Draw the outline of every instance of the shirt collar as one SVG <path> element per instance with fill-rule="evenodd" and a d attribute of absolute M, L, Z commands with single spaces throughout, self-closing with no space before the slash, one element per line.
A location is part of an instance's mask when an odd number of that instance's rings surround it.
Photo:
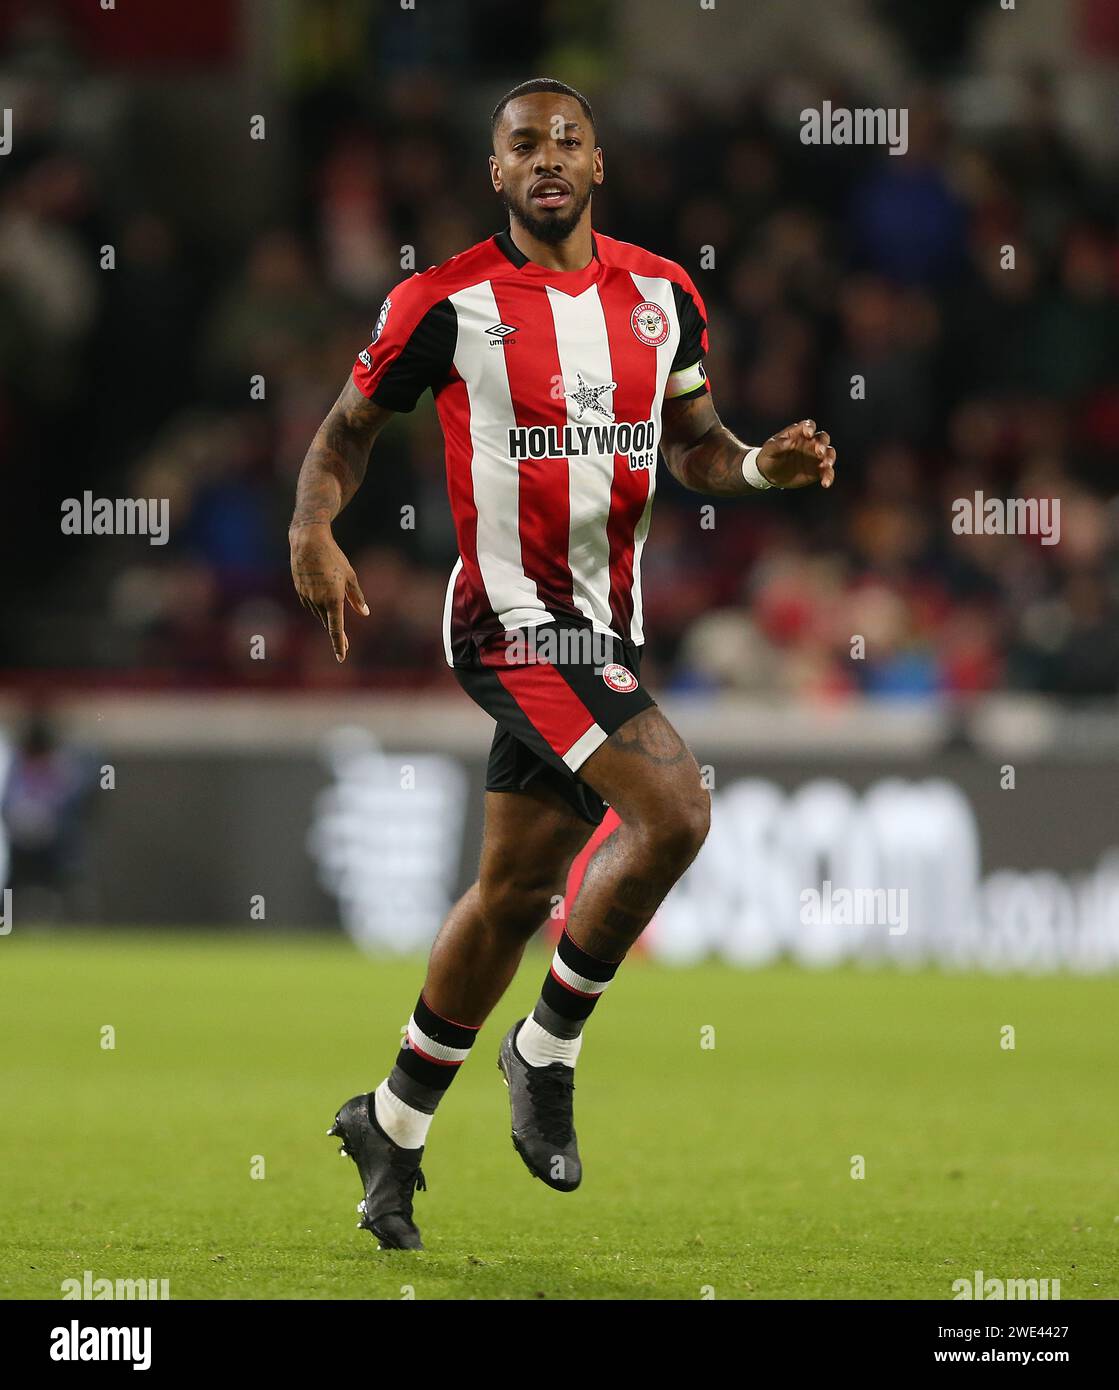
<path fill-rule="evenodd" d="M 585 267 L 579 270 L 566 272 L 551 270 L 545 267 L 538 267 L 518 248 L 512 239 L 510 229 L 506 227 L 492 238 L 498 248 L 515 267 L 519 269 L 530 266 L 551 275 L 583 275 L 590 267 Z M 600 260 L 599 250 L 597 240 L 592 231 L 592 263 Z"/>

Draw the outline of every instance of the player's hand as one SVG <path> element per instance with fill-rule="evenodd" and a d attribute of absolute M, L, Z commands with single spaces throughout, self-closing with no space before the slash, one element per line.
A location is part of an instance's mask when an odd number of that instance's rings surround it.
<path fill-rule="evenodd" d="M 291 570 L 296 591 L 304 607 L 317 614 L 329 634 L 336 658 L 340 662 L 345 660 L 349 644 L 344 628 L 344 612 L 347 599 L 356 612 L 368 617 L 369 610 L 352 567 L 332 536 L 329 524 L 294 527 L 289 533 L 291 553 Z"/>
<path fill-rule="evenodd" d="M 784 489 L 805 487 L 818 482 L 823 488 L 830 488 L 834 482 L 836 454 L 827 431 L 817 430 L 814 420 L 804 420 L 786 428 L 768 439 L 762 447 L 757 458 L 757 465 L 763 476 L 776 486 Z"/>

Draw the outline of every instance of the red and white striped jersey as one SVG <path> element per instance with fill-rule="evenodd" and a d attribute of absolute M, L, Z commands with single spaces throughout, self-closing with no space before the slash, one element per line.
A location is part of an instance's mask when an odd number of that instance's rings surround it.
<path fill-rule="evenodd" d="M 472 646 L 509 630 L 554 621 L 576 622 L 639 644 L 643 641 L 640 564 L 651 516 L 663 399 L 701 394 L 709 390 L 702 361 L 708 347 L 705 306 L 682 267 L 639 247 L 595 234 L 593 260 L 582 270 L 560 273 L 527 260 L 506 230 L 393 288 L 383 304 L 370 344 L 357 358 L 352 378 L 363 394 L 392 411 L 411 411 L 425 389 L 432 389 L 444 433 L 448 490 L 460 552 L 447 589 L 443 640 L 449 665 L 470 662 Z"/>

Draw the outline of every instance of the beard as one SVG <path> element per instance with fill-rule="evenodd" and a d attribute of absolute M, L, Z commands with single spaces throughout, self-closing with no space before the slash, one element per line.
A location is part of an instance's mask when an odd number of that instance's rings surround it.
<path fill-rule="evenodd" d="M 562 243 L 573 231 L 590 201 L 592 189 L 588 187 L 581 195 L 573 190 L 571 206 L 563 211 L 537 211 L 526 202 L 522 204 L 514 203 L 506 193 L 502 192 L 502 198 L 510 217 L 518 222 L 530 235 L 547 244 L 556 245 Z"/>

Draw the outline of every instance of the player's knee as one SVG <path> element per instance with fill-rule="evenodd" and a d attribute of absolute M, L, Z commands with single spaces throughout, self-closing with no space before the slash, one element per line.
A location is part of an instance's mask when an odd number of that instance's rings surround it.
<path fill-rule="evenodd" d="M 528 938 L 536 932 L 549 914 L 558 892 L 554 883 L 549 880 L 535 879 L 523 880 L 513 876 L 493 875 L 479 880 L 480 906 L 484 920 L 491 930 L 517 938 Z"/>
<path fill-rule="evenodd" d="M 654 870 L 679 876 L 696 857 L 708 834 L 710 823 L 710 795 L 701 785 L 685 796 L 674 800 L 670 809 L 647 820 L 640 829 Z"/>
<path fill-rule="evenodd" d="M 709 792 L 701 786 L 679 807 L 677 835 L 681 855 L 685 858 L 684 868 L 690 864 L 704 844 L 710 828 L 711 804 Z"/>

